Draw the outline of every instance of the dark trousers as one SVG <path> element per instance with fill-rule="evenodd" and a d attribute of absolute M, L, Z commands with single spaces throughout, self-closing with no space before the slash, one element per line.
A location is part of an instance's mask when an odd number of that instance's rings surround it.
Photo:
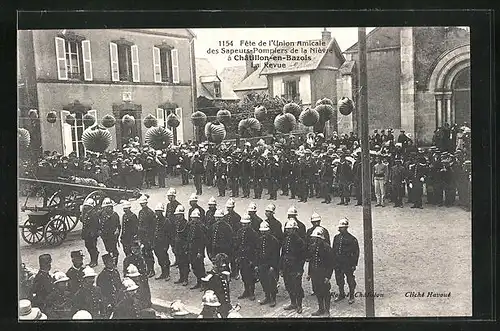
<path fill-rule="evenodd" d="M 241 179 L 241 184 L 244 198 L 245 197 L 249 197 L 250 193 L 250 178 L 247 176 L 242 176 Z"/>
<path fill-rule="evenodd" d="M 85 246 L 86 248 L 89 253 L 91 261 L 97 263 L 99 252 L 97 248 L 97 236 L 93 237 L 88 237 L 84 238 Z"/>
<path fill-rule="evenodd" d="M 154 258 L 153 249 L 151 245 L 149 244 L 144 244 L 143 250 L 142 251 L 146 265 L 148 273 L 152 271 L 154 271 Z"/>
<path fill-rule="evenodd" d="M 270 178 L 268 181 L 268 186 L 269 194 L 271 199 L 275 199 L 277 198 L 278 182 L 276 178 Z"/>
<path fill-rule="evenodd" d="M 205 184 L 208 186 L 213 186 L 214 182 L 214 174 L 213 170 L 207 170 L 205 173 Z"/>
<path fill-rule="evenodd" d="M 412 186 L 413 184 L 412 193 L 412 200 L 414 204 L 415 207 L 422 207 L 423 183 L 418 180 L 414 180 Z"/>
<path fill-rule="evenodd" d="M 201 174 L 195 174 L 194 177 L 194 185 L 196 190 L 196 194 L 199 195 L 203 194 L 202 193 L 202 181 Z"/>
<path fill-rule="evenodd" d="M 397 206 L 402 206 L 403 204 L 402 200 L 404 187 L 403 186 L 402 184 L 393 183 L 392 187 L 392 191 L 393 201 L 396 207 Z"/>
<path fill-rule="evenodd" d="M 348 183 L 339 183 L 340 191 L 341 202 L 348 203 L 350 200 L 350 187 Z"/>
<path fill-rule="evenodd" d="M 319 198 L 321 197 L 321 189 L 322 185 L 321 184 L 320 179 L 315 177 L 311 181 L 311 192 L 310 196 L 311 198 L 315 196 Z"/>
<path fill-rule="evenodd" d="M 255 199 L 259 199 L 262 197 L 263 185 L 263 179 L 261 178 L 255 178 L 254 181 L 254 197 Z"/>
<path fill-rule="evenodd" d="M 258 268 L 259 277 L 263 290 L 267 297 L 268 296 L 277 293 L 277 270 L 275 267 L 273 271 L 270 270 L 271 266 L 269 265 L 260 265 Z"/>
<path fill-rule="evenodd" d="M 230 179 L 231 183 L 231 195 L 235 197 L 238 197 L 239 195 L 239 186 L 238 177 L 233 177 Z"/>
<path fill-rule="evenodd" d="M 231 276 L 234 277 L 238 275 L 239 271 L 239 266 L 238 262 L 237 262 L 235 257 L 232 257 L 231 260 L 230 264 Z"/>
<path fill-rule="evenodd" d="M 280 184 L 281 186 L 282 194 L 284 195 L 288 195 L 289 189 L 289 178 L 287 176 L 283 176 L 282 175 Z"/>
<path fill-rule="evenodd" d="M 434 200 L 435 204 L 439 205 L 443 204 L 444 185 L 440 182 L 437 182 L 434 187 Z"/>
<path fill-rule="evenodd" d="M 113 257 L 117 258 L 119 254 L 117 247 L 117 245 L 118 241 L 117 241 L 116 237 L 107 237 L 105 236 L 101 238 L 104 244 L 105 248 L 107 252 L 112 254 L 114 256 Z"/>
<path fill-rule="evenodd" d="M 225 196 L 225 193 L 227 184 L 227 180 L 225 179 L 218 178 L 217 181 L 217 185 L 220 197 L 221 196 Z"/>
<path fill-rule="evenodd" d="M 451 206 L 454 204 L 456 197 L 456 188 L 452 185 L 447 185 L 445 188 L 445 205 L 447 206 Z"/>
<path fill-rule="evenodd" d="M 146 185 L 149 189 L 150 186 L 154 186 L 156 185 L 155 180 L 155 175 L 156 175 L 154 170 L 153 169 L 151 170 L 147 170 L 146 173 Z"/>
<path fill-rule="evenodd" d="M 163 273 L 167 272 L 167 268 L 168 270 L 170 266 L 170 261 L 168 253 L 168 245 L 162 244 L 158 245 L 155 245 L 153 250 L 156 257 Z"/>
<path fill-rule="evenodd" d="M 255 277 L 254 268 L 252 264 L 248 259 L 244 258 L 242 260 L 241 258 L 239 265 L 241 269 L 240 270 L 242 280 L 244 284 L 245 292 L 249 293 L 250 294 L 254 294 L 255 288 Z"/>
<path fill-rule="evenodd" d="M 299 195 L 299 190 L 298 179 L 294 178 L 289 178 L 290 184 L 290 189 L 291 197 L 292 199 Z"/>
<path fill-rule="evenodd" d="M 158 175 L 159 187 L 161 188 L 165 188 L 166 172 L 166 168 L 164 167 L 162 167 L 158 169 Z"/>
<path fill-rule="evenodd" d="M 191 268 L 198 281 L 202 281 L 200 279 L 206 275 L 204 265 L 203 257 L 199 258 L 197 258 L 196 254 L 190 254 L 190 262 Z"/>
<path fill-rule="evenodd" d="M 290 270 L 286 270 L 286 267 L 283 272 L 283 281 L 284 279 L 285 288 L 289 294 L 290 298 L 294 298 L 294 300 L 298 298 L 303 298 L 304 296 L 304 291 L 302 285 L 302 273 L 299 273 L 295 271 Z"/>
<path fill-rule="evenodd" d="M 329 282 L 325 283 L 325 278 L 323 274 L 322 272 L 318 275 L 317 275 L 312 272 L 311 279 L 313 292 L 320 298 L 329 295 L 331 286 Z"/>
<path fill-rule="evenodd" d="M 323 178 L 322 183 L 322 195 L 325 201 L 330 202 L 331 202 L 331 191 L 333 180 L 333 178 Z"/>
<path fill-rule="evenodd" d="M 181 175 L 182 179 L 182 185 L 186 185 L 189 184 L 189 171 L 186 169 L 182 169 Z"/>
<path fill-rule="evenodd" d="M 302 179 L 303 180 L 299 180 L 299 192 L 300 192 L 299 196 L 301 200 L 306 201 L 308 197 L 310 188 L 310 184 L 308 180 Z"/>
<path fill-rule="evenodd" d="M 356 284 L 355 277 L 353 273 L 354 271 L 352 267 L 350 266 L 341 266 L 339 267 L 334 269 L 335 279 L 340 291 L 341 291 L 341 294 L 345 293 L 344 290 L 345 281 L 344 278 L 347 278 L 347 283 L 349 287 L 349 293 L 353 295 L 356 287 Z"/>
<path fill-rule="evenodd" d="M 355 192 L 356 196 L 357 204 L 362 204 L 362 186 L 361 182 L 356 182 L 355 185 Z"/>

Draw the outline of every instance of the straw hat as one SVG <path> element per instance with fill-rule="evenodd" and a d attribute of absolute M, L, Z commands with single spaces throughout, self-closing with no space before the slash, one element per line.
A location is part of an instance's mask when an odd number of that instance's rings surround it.
<path fill-rule="evenodd" d="M 19 301 L 19 319 L 22 320 L 46 320 L 47 316 L 41 312 L 39 308 L 35 307 L 32 307 L 31 302 L 32 301 L 24 299 Z"/>

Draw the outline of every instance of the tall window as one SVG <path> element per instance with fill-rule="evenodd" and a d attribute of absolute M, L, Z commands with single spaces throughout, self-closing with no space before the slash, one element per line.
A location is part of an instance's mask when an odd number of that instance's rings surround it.
<path fill-rule="evenodd" d="M 177 49 L 170 47 L 160 45 L 159 47 L 153 47 L 153 57 L 154 79 L 156 83 L 172 83 L 176 84 L 179 83 L 179 70 L 178 53 Z"/>
<path fill-rule="evenodd" d="M 220 98 L 221 96 L 221 83 L 219 82 L 214 82 L 214 97 L 216 98 Z"/>
<path fill-rule="evenodd" d="M 60 80 L 66 80 L 70 79 L 75 80 L 81 80 L 92 81 L 92 61 L 91 56 L 90 41 L 85 39 L 83 37 L 68 33 L 68 36 L 59 37 L 55 37 L 56 58 L 58 78 Z"/>
<path fill-rule="evenodd" d="M 118 54 L 119 80 L 122 81 L 131 81 L 132 75 L 131 49 L 130 46 L 126 45 L 118 45 Z"/>
<path fill-rule="evenodd" d="M 83 64 L 81 60 L 81 44 L 75 41 L 66 40 L 66 63 L 68 75 L 69 79 L 81 79 L 81 76 Z"/>
<path fill-rule="evenodd" d="M 173 82 L 172 71 L 172 57 L 170 51 L 170 49 L 161 49 L 160 52 L 161 77 L 161 82 L 167 82 L 171 83 Z"/>
<path fill-rule="evenodd" d="M 140 81 L 139 60 L 138 49 L 137 45 L 134 45 L 129 42 L 120 40 L 120 41 L 110 43 L 110 52 L 112 81 L 118 82 L 119 81 L 129 81 L 138 82 Z"/>
<path fill-rule="evenodd" d="M 84 129 L 83 121 L 83 117 L 82 113 L 79 113 L 75 114 L 76 119 L 75 124 L 71 126 L 72 146 L 73 151 L 75 152 L 78 157 L 86 155 L 85 154 L 85 149 L 82 140 L 82 136 Z"/>
<path fill-rule="evenodd" d="M 284 81 L 284 93 L 283 97 L 288 100 L 294 101 L 298 101 L 299 97 L 298 82 L 297 80 L 286 80 L 288 81 Z"/>

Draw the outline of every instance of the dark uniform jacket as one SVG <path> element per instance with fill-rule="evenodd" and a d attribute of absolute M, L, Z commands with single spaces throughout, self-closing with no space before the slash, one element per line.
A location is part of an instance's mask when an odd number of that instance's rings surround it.
<path fill-rule="evenodd" d="M 117 269 L 110 270 L 106 268 L 104 268 L 97 277 L 96 282 L 97 286 L 100 287 L 102 295 L 104 307 L 108 307 L 109 306 L 114 307 L 117 303 L 120 296 L 123 288 L 121 280 L 120 275 Z"/>
<path fill-rule="evenodd" d="M 93 286 L 89 288 L 83 287 L 75 294 L 73 301 L 73 312 L 80 310 L 86 310 L 91 314 L 93 319 L 97 319 L 102 318 L 105 314 L 105 306 L 102 295 L 101 290 L 98 286 Z"/>
<path fill-rule="evenodd" d="M 254 230 L 254 231 L 258 232 L 261 224 L 263 220 L 256 214 L 251 214 L 250 216 L 251 222 L 251 226 Z"/>
<path fill-rule="evenodd" d="M 230 225 L 232 229 L 234 234 L 236 235 L 237 231 L 242 227 L 240 220 L 241 222 L 241 216 L 232 209 L 224 216 L 226 221 L 226 223 Z"/>
<path fill-rule="evenodd" d="M 406 170 L 403 165 L 396 165 L 392 167 L 391 172 L 391 181 L 393 185 L 403 184 L 402 183 L 406 177 Z"/>
<path fill-rule="evenodd" d="M 121 229 L 121 226 L 118 214 L 114 211 L 110 213 L 105 212 L 101 213 L 100 217 L 101 229 L 101 237 L 104 238 L 114 238 L 118 239 L 119 234 Z M 117 231 L 118 235 L 115 235 L 115 231 Z"/>
<path fill-rule="evenodd" d="M 317 225 L 322 228 L 325 235 L 326 241 L 329 247 L 331 245 L 331 241 L 330 236 L 328 230 L 324 227 L 320 225 Z M 311 237 L 310 236 L 315 228 L 317 227 L 315 226 L 313 226 L 307 230 L 306 235 L 308 246 L 311 241 Z"/>
<path fill-rule="evenodd" d="M 269 232 L 263 234 L 258 238 L 256 250 L 255 254 L 256 258 L 255 265 L 268 265 L 272 267 L 277 271 L 279 266 L 280 256 L 280 244 L 278 240 Z"/>
<path fill-rule="evenodd" d="M 260 179 L 264 178 L 265 174 L 265 163 L 263 159 L 259 158 L 254 163 L 253 170 L 253 178 Z"/>
<path fill-rule="evenodd" d="M 192 169 L 191 171 L 193 175 L 199 175 L 204 174 L 205 170 L 203 164 L 203 163 L 199 158 L 192 163 Z"/>
<path fill-rule="evenodd" d="M 306 239 L 306 235 L 307 231 L 306 230 L 306 226 L 300 221 L 296 218 L 294 218 L 297 223 L 298 227 L 298 232 L 297 232 L 300 237 L 305 241 Z"/>
<path fill-rule="evenodd" d="M 146 206 L 146 207 L 140 210 L 138 217 L 139 221 L 138 230 L 138 236 L 140 241 L 145 245 L 151 246 L 153 244 L 155 227 L 155 214 L 153 210 Z"/>
<path fill-rule="evenodd" d="M 353 181 L 353 173 L 351 167 L 351 166 L 347 161 L 343 163 L 339 163 L 337 167 L 337 172 L 336 176 L 337 180 L 340 184 L 347 184 Z"/>
<path fill-rule="evenodd" d="M 332 249 L 329 244 L 322 240 L 311 244 L 308 249 L 308 256 L 309 262 L 308 271 L 308 275 L 313 276 L 313 275 L 319 278 L 326 278 L 330 279 L 332 275 L 333 271 Z"/>
<path fill-rule="evenodd" d="M 230 225 L 223 219 L 218 221 L 214 224 L 209 232 L 209 241 L 207 247 L 207 251 L 209 255 L 214 256 L 219 253 L 224 253 L 228 255 L 228 256 L 232 256 L 233 242 L 233 238 L 234 234 L 232 229 Z"/>
<path fill-rule="evenodd" d="M 73 314 L 72 303 L 72 294 L 67 291 L 61 291 L 58 289 L 54 289 L 47 297 L 47 306 L 43 312 L 47 315 L 48 319 L 65 319 L 70 320 Z"/>
<path fill-rule="evenodd" d="M 69 279 L 68 284 L 68 292 L 72 295 L 76 293 L 82 286 L 84 272 L 83 274 L 84 265 L 78 269 L 73 266 L 66 272 L 66 275 Z"/>
<path fill-rule="evenodd" d="M 269 223 L 270 230 L 270 234 L 271 234 L 277 239 L 281 246 L 284 236 L 283 232 L 282 225 L 279 220 L 277 220 L 273 215 L 265 221 Z"/>
<path fill-rule="evenodd" d="M 138 217 L 132 212 L 127 212 L 123 214 L 122 221 L 122 226 L 121 241 L 122 245 L 126 246 L 130 246 L 132 243 L 133 238 L 138 234 Z"/>
<path fill-rule="evenodd" d="M 174 243 L 174 249 L 176 256 L 176 261 L 179 263 L 185 263 L 188 259 L 188 235 L 189 231 L 187 221 L 185 220 L 178 225 L 176 231 L 176 235 Z"/>
<path fill-rule="evenodd" d="M 33 298 L 31 301 L 33 307 L 37 307 L 43 312 L 46 306 L 47 302 L 47 297 L 54 289 L 52 276 L 47 272 L 40 269 L 34 278 L 33 283 L 33 288 L 32 290 L 33 294 Z"/>
<path fill-rule="evenodd" d="M 167 221 L 167 236 L 170 244 L 175 240 L 175 225 L 176 221 L 175 218 L 174 213 L 176 209 L 180 204 L 177 200 L 175 200 L 166 204 L 165 217 Z"/>
<path fill-rule="evenodd" d="M 302 237 L 299 236 L 298 233 L 293 233 L 286 236 L 284 240 L 280 262 L 280 270 L 286 270 L 292 272 L 303 273 L 303 270 L 307 252 L 306 248 L 306 244 Z"/>
<path fill-rule="evenodd" d="M 336 235 L 333 240 L 333 258 L 334 268 L 343 267 L 353 267 L 357 266 L 358 262 L 359 254 L 359 245 L 357 240 L 351 233 L 345 232 L 347 233 L 340 233 Z"/>
<path fill-rule="evenodd" d="M 194 257 L 198 254 L 204 255 L 205 246 L 206 242 L 205 234 L 206 232 L 203 226 L 200 221 L 196 220 L 197 221 L 188 221 L 188 232 L 187 236 L 188 246 L 188 251 L 190 256 Z"/>
<path fill-rule="evenodd" d="M 98 237 L 99 235 L 100 228 L 99 217 L 95 209 L 81 213 L 81 220 L 83 225 L 82 227 L 82 231 L 81 235 L 82 239 L 93 238 Z"/>
<path fill-rule="evenodd" d="M 124 298 L 118 302 L 114 309 L 113 314 L 113 319 L 135 319 L 139 318 L 140 302 L 133 296 L 128 298 Z"/>
<path fill-rule="evenodd" d="M 191 216 L 190 216 L 193 210 L 198 209 L 200 213 L 200 220 L 202 224 L 205 224 L 205 211 L 202 207 L 197 204 L 196 206 L 192 207 L 189 208 L 188 213 L 188 220 L 191 220 Z"/>
<path fill-rule="evenodd" d="M 210 209 L 210 208 L 206 211 L 205 218 L 205 227 L 206 225 L 207 229 L 211 229 L 211 228 L 215 222 L 215 216 L 214 216 L 216 209 Z"/>
<path fill-rule="evenodd" d="M 242 159 L 241 166 L 241 176 L 244 177 L 250 177 L 252 173 L 252 167 L 251 160 L 249 157 L 245 157 Z"/>
<path fill-rule="evenodd" d="M 153 246 L 163 247 L 167 244 L 168 240 L 167 235 L 167 223 L 166 219 L 163 215 L 159 215 L 155 213 L 155 231 L 154 235 Z"/>
<path fill-rule="evenodd" d="M 228 177 L 231 178 L 235 178 L 239 177 L 240 171 L 240 166 L 236 160 L 234 160 L 229 163 L 228 164 Z"/>
<path fill-rule="evenodd" d="M 256 231 L 254 231 L 252 227 L 242 227 L 237 233 L 235 241 L 235 252 L 237 260 L 246 259 L 253 264 L 255 261 L 255 252 L 257 243 L 258 235 Z"/>
<path fill-rule="evenodd" d="M 208 273 L 206 277 L 208 280 L 205 286 L 207 290 L 213 290 L 217 297 L 220 303 L 221 303 L 220 310 L 224 310 L 228 311 L 232 308 L 231 304 L 230 295 L 230 288 L 228 279 L 224 275 L 215 273 Z"/>

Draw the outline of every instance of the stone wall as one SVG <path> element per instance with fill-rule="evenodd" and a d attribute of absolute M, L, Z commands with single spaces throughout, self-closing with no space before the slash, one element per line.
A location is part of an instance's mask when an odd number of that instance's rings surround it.
<path fill-rule="evenodd" d="M 432 141 L 434 130 L 436 126 L 436 103 L 434 93 L 426 91 L 418 91 L 416 94 L 416 109 L 419 110 L 415 112 L 415 135 L 418 139 L 414 142 L 418 145 L 430 145 Z"/>

